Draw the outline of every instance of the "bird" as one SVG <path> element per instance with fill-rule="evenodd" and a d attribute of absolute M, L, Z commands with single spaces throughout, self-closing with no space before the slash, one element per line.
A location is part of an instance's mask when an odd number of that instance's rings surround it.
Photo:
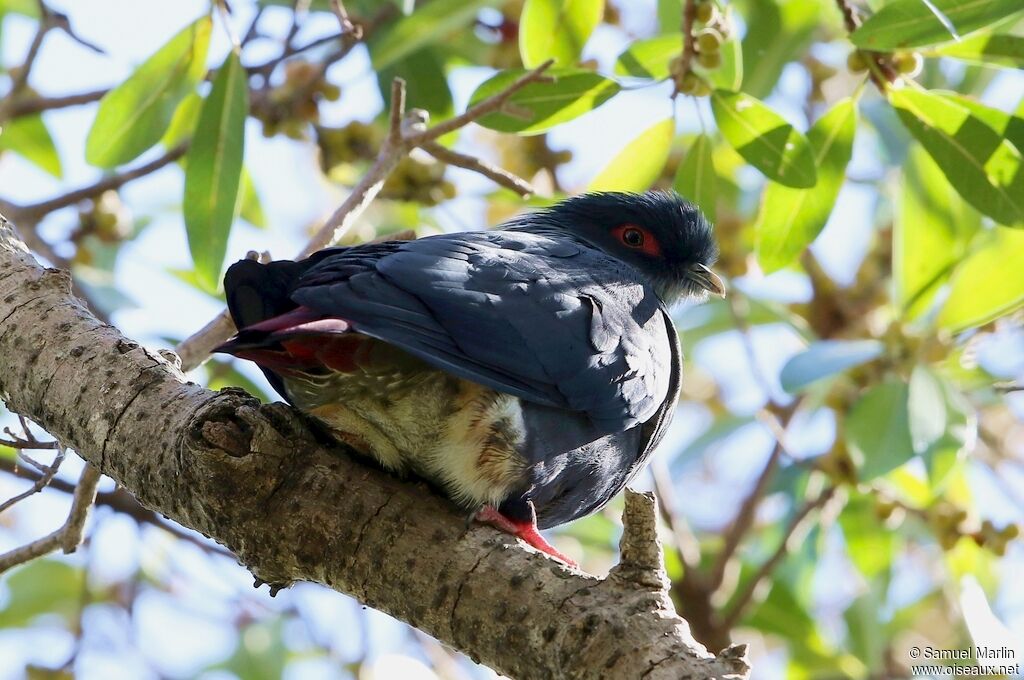
<path fill-rule="evenodd" d="M 492 229 L 328 248 L 299 261 L 236 261 L 223 280 L 229 311 L 239 332 L 214 350 L 256 363 L 284 399 L 327 429 L 329 434 L 392 473 L 426 480 L 474 519 L 515 535 L 541 552 L 575 566 L 539 532 L 590 514 L 605 506 L 644 466 L 668 429 L 681 389 L 681 350 L 668 309 L 679 301 L 725 295 L 725 284 L 711 269 L 719 253 L 711 226 L 696 206 L 672 191 L 585 193 L 511 219 Z"/>

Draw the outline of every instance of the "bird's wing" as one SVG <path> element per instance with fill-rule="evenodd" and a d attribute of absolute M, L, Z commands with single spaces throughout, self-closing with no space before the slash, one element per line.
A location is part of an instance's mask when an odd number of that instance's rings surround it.
<path fill-rule="evenodd" d="M 626 430 L 655 416 L 670 390 L 673 356 L 658 297 L 625 265 L 592 249 L 567 241 L 519 232 L 475 232 L 426 238 L 381 248 L 366 246 L 347 249 L 323 259 L 299 278 L 291 299 L 322 314 L 345 318 L 358 331 L 397 346 L 450 373 L 530 401 L 586 413 L 595 426 L 607 432 Z"/>

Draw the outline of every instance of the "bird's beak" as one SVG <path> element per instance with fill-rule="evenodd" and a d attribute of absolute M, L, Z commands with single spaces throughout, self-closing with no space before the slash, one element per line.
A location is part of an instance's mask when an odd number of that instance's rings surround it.
<path fill-rule="evenodd" d="M 692 266 L 688 274 L 688 278 L 695 284 L 709 293 L 719 297 L 726 297 L 726 288 L 724 283 L 718 275 L 705 265 L 699 263 Z"/>

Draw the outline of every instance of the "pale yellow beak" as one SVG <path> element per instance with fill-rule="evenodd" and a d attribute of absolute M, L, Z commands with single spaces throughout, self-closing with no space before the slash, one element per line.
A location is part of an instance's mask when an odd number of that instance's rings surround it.
<path fill-rule="evenodd" d="M 706 266 L 702 264 L 696 264 L 691 269 L 689 275 L 690 280 L 711 294 L 723 298 L 726 296 L 726 287 L 723 281 L 716 273 Z"/>

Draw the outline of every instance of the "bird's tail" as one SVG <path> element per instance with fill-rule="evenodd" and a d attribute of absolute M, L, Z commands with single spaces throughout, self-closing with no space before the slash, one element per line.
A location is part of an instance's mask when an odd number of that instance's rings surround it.
<path fill-rule="evenodd" d="M 299 261 L 283 260 L 262 264 L 253 260 L 242 260 L 229 267 L 224 282 L 229 313 L 239 330 L 234 336 L 214 349 L 214 353 L 222 353 L 253 361 L 258 364 L 278 392 L 285 396 L 281 376 L 309 369 L 322 363 L 313 350 L 322 344 L 323 336 L 347 333 L 349 326 L 344 320 L 329 318 L 299 305 L 290 298 L 295 283 L 319 258 L 315 257 Z"/>

